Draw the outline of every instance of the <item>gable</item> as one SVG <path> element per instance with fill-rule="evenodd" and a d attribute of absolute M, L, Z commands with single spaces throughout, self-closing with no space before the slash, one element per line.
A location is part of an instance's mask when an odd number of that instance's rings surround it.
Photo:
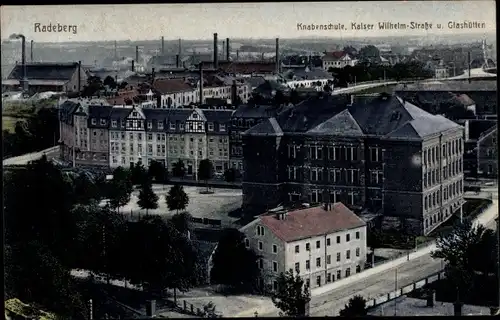
<path fill-rule="evenodd" d="M 130 112 L 127 117 L 127 119 L 132 120 L 136 120 L 140 119 L 141 120 L 145 119 L 145 117 L 144 113 L 140 110 L 134 107 L 132 108 L 131 108 Z"/>
<path fill-rule="evenodd" d="M 187 121 L 206 121 L 206 119 L 202 112 L 200 110 L 196 109 L 195 108 L 189 117 L 188 117 Z"/>

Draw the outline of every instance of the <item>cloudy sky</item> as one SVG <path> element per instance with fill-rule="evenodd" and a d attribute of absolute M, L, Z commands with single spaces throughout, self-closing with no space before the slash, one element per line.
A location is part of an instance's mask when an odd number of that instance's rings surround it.
<path fill-rule="evenodd" d="M 29 39 L 40 42 L 110 40 L 140 40 L 157 39 L 163 35 L 166 39 L 210 39 L 214 32 L 218 32 L 220 37 L 239 38 L 265 38 L 326 37 L 358 37 L 408 35 L 420 35 L 440 33 L 454 34 L 467 33 L 483 33 L 496 31 L 495 1 L 410 1 L 350 2 L 264 3 L 234 3 L 188 4 L 96 5 L 48 6 L 1 6 L 1 20 L 2 40 L 14 33 L 22 33 Z M 433 30 L 381 30 L 359 31 L 351 29 L 351 22 L 374 24 L 387 21 L 395 23 L 426 22 L 433 23 Z M 297 23 L 308 24 L 346 24 L 347 31 L 297 30 Z M 77 33 L 35 32 L 35 24 L 46 25 L 76 25 Z M 446 28 L 449 21 L 461 22 L 466 20 L 486 23 L 486 29 L 460 30 Z M 442 24 L 444 29 L 436 30 L 436 23 Z"/>

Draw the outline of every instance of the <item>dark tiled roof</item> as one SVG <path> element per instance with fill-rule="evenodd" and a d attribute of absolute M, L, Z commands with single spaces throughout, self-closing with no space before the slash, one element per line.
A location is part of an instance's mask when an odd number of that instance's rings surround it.
<path fill-rule="evenodd" d="M 257 106 L 249 105 L 242 105 L 236 109 L 232 116 L 234 118 L 256 118 L 254 119 L 266 118 L 274 116 L 277 114 L 277 108 L 273 106 L 265 105 L 255 105 Z"/>
<path fill-rule="evenodd" d="M 497 91 L 497 81 L 491 81 L 483 80 L 481 81 L 471 81 L 470 83 L 467 81 L 449 81 L 437 83 L 431 83 L 421 82 L 413 84 L 402 85 L 398 85 L 395 89 L 396 93 L 398 91 L 440 91 L 459 92 L 464 93 L 470 91 Z"/>
<path fill-rule="evenodd" d="M 309 70 L 296 70 L 292 72 L 289 72 L 288 75 L 292 77 L 287 79 L 290 80 L 295 76 L 296 80 L 310 80 L 325 79 L 329 79 L 333 80 L 333 76 L 322 68 L 313 68 Z"/>
<path fill-rule="evenodd" d="M 264 216 L 260 218 L 262 224 L 271 230 L 277 237 L 286 242 L 291 242 L 312 237 L 318 236 L 365 226 L 365 222 L 343 204 L 339 202 L 332 205 L 332 209 L 327 211 L 322 206 L 288 212 L 283 220 L 279 220 L 275 215 Z"/>
<path fill-rule="evenodd" d="M 74 74 L 78 69 L 78 63 L 28 63 L 26 66 L 27 78 L 30 80 L 63 80 L 70 81 Z M 12 79 L 21 80 L 23 75 L 23 70 L 22 65 L 18 64 L 13 69 L 9 75 L 7 79 Z M 82 73 L 84 72 L 82 69 Z"/>
<path fill-rule="evenodd" d="M 230 122 L 233 111 L 231 110 L 202 110 L 203 114 L 204 114 L 207 121 L 207 122 L 211 122 L 226 123 Z"/>
<path fill-rule="evenodd" d="M 190 91 L 195 89 L 188 83 L 183 80 L 185 79 L 156 79 L 153 84 L 154 89 L 155 89 L 162 94 L 168 94 L 172 93 Z"/>
<path fill-rule="evenodd" d="M 111 109 L 110 118 L 114 120 L 123 120 L 132 112 L 132 108 L 115 107 Z"/>
<path fill-rule="evenodd" d="M 60 105 L 60 120 L 66 123 L 71 124 L 72 124 L 73 120 L 73 116 L 72 118 L 73 113 L 77 110 L 80 105 L 81 104 L 77 103 L 68 100 L 66 101 Z"/>
<path fill-rule="evenodd" d="M 112 108 L 112 106 L 104 106 L 98 105 L 100 106 L 92 105 L 88 107 L 88 113 L 89 117 L 96 118 L 107 118 L 110 116 Z"/>
<path fill-rule="evenodd" d="M 290 88 L 276 81 L 272 80 L 266 80 L 266 81 L 254 89 L 255 92 L 268 93 L 274 91 L 280 91 L 285 92 L 290 90 Z"/>
<path fill-rule="evenodd" d="M 276 62 L 262 61 L 243 62 L 221 61 L 219 59 L 218 65 L 219 69 L 225 72 L 230 73 L 242 74 L 263 73 L 274 73 L 276 70 Z M 213 68 L 214 66 L 212 61 L 202 61 L 203 68 Z"/>
<path fill-rule="evenodd" d="M 194 111 L 195 110 L 189 109 L 168 109 L 168 121 L 171 122 L 182 122 L 187 120 L 191 115 Z"/>
<path fill-rule="evenodd" d="M 323 122 L 314 128 L 307 132 L 315 135 L 342 136 L 351 136 L 360 137 L 364 135 L 362 130 L 356 121 L 352 116 L 347 109 L 335 115 L 329 119 Z"/>
<path fill-rule="evenodd" d="M 274 117 L 266 119 L 265 119 L 258 124 L 244 132 L 243 135 L 264 136 L 282 136 L 283 132 L 280 127 L 278 123 Z"/>
<path fill-rule="evenodd" d="M 345 56 L 346 54 L 345 52 L 341 51 L 337 51 L 333 52 L 328 52 L 321 58 L 324 60 L 334 61 L 339 60 Z"/>

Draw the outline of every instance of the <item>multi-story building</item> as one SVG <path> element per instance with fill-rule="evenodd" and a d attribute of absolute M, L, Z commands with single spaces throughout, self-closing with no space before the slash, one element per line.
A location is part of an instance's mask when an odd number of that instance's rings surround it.
<path fill-rule="evenodd" d="M 498 177 L 498 152 L 497 133 L 498 127 L 499 126 L 495 125 L 481 134 L 477 141 L 477 174 L 485 177 L 494 178 Z"/>
<path fill-rule="evenodd" d="M 325 71 L 327 71 L 331 68 L 343 68 L 347 66 L 352 66 L 356 65 L 357 61 L 357 60 L 352 57 L 347 53 L 340 51 L 336 51 L 338 52 L 326 52 L 322 57 L 322 66 Z"/>
<path fill-rule="evenodd" d="M 302 203 L 343 202 L 352 209 L 382 213 L 384 222 L 403 223 L 408 232 L 427 234 L 462 207 L 463 199 L 463 127 L 441 116 L 428 113 L 396 96 L 382 94 L 356 97 L 353 101 L 343 96 L 321 96 L 307 100 L 298 105 L 260 123 L 243 133 L 243 207 L 248 210 L 264 210 L 276 207 L 283 203 Z"/>
<path fill-rule="evenodd" d="M 208 159 L 212 162 L 214 170 L 216 174 L 221 174 L 229 168 L 230 161 L 229 146 L 229 125 L 231 121 L 232 110 L 202 110 L 206 120 L 207 149 Z"/>
<path fill-rule="evenodd" d="M 242 173 L 244 169 L 243 166 L 243 151 L 242 138 L 241 134 L 263 120 L 276 116 L 281 109 L 274 106 L 264 105 L 242 105 L 232 114 L 230 126 L 229 144 L 230 150 L 230 157 L 231 167 L 238 170 Z"/>
<path fill-rule="evenodd" d="M 303 70 L 299 69 L 285 73 L 283 76 L 285 83 L 288 87 L 293 89 L 301 87 L 306 88 L 317 88 L 318 91 L 322 91 L 325 85 L 329 85 L 333 88 L 333 81 L 334 79 L 332 75 L 323 69 L 315 69 L 307 67 Z"/>
<path fill-rule="evenodd" d="M 199 94 L 197 94 L 196 86 L 191 82 L 187 81 L 184 79 L 155 79 L 153 83 L 153 87 L 160 96 L 159 102 L 157 106 L 159 108 L 175 108 L 199 102 Z"/>
<path fill-rule="evenodd" d="M 340 202 L 328 205 L 262 215 L 254 221 L 240 229 L 245 235 L 245 244 L 247 248 L 251 248 L 260 256 L 258 262 L 261 271 L 260 288 L 276 290 L 277 285 L 276 277 L 281 273 L 292 270 L 303 278 L 306 286 L 314 288 L 348 277 L 364 269 L 367 251 L 366 238 L 366 223 Z"/>

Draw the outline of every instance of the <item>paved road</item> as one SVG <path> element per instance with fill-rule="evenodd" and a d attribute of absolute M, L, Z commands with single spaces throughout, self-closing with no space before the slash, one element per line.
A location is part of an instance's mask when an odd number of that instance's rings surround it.
<path fill-rule="evenodd" d="M 428 252 L 420 257 L 406 261 L 396 267 L 390 267 L 380 272 L 357 281 L 349 282 L 335 290 L 320 295 L 314 296 L 311 299 L 310 312 L 312 316 L 334 316 L 338 315 L 338 311 L 343 308 L 350 298 L 357 294 L 361 295 L 366 298 L 372 299 L 395 290 L 395 280 L 396 268 L 398 271 L 398 288 L 408 285 L 429 275 L 440 270 L 442 261 L 433 259 Z M 490 227 L 498 215 L 498 200 L 495 199 L 492 206 L 475 219 L 475 221 Z"/>
<path fill-rule="evenodd" d="M 38 152 L 27 154 L 3 160 L 3 164 L 4 166 L 13 165 L 26 165 L 28 162 L 40 159 L 44 153 L 45 154 L 46 154 L 48 158 L 54 157 L 58 157 L 59 153 L 59 146 L 55 146 L 57 147 L 52 147 Z"/>

